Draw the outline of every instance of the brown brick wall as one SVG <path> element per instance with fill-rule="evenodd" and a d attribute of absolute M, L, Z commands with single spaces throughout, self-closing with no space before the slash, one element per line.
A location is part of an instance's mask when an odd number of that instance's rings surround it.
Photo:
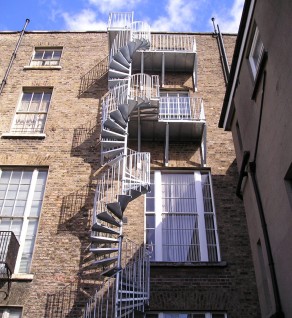
<path fill-rule="evenodd" d="M 1 305 L 15 305 L 24 306 L 24 318 L 47 318 L 79 317 L 85 299 L 94 292 L 96 276 L 82 273 L 81 268 L 84 264 L 87 251 L 95 181 L 100 167 L 99 145 L 100 117 L 100 99 L 107 91 L 107 81 L 105 76 L 80 95 L 80 77 L 108 55 L 107 33 L 27 33 L 24 38 L 3 93 L 0 97 L 1 114 L 0 119 L 0 134 L 8 132 L 22 88 L 26 86 L 50 86 L 54 88 L 45 130 L 46 138 L 42 140 L 12 139 L 0 138 L 0 166 L 15 165 L 47 166 L 49 173 L 31 271 L 34 275 L 32 281 L 13 281 L 10 298 L 1 301 Z M 234 196 L 237 175 L 231 135 L 217 128 L 225 88 L 216 40 L 210 35 L 196 35 L 198 54 L 198 90 L 194 95 L 203 97 L 207 123 L 207 165 L 212 171 L 219 236 L 223 267 L 178 267 L 152 266 L 150 310 L 225 310 L 233 317 L 259 317 L 258 305 L 246 228 L 245 218 L 241 202 Z M 64 46 L 61 62 L 62 70 L 24 70 L 23 66 L 28 65 L 34 46 Z M 143 243 L 144 221 L 144 198 L 140 197 L 129 204 L 125 214 L 129 221 L 124 227 L 124 235 L 139 243 Z M 187 167 L 194 169 L 200 165 L 199 145 L 193 144 L 170 143 L 169 167 Z M 0 43 L 5 49 L 0 58 L 0 76 L 4 74 L 18 37 L 16 34 L 0 34 Z M 192 89 L 192 74 L 166 74 L 165 88 L 183 88 Z M 163 143 L 142 143 L 142 151 L 151 151 L 151 167 L 163 167 Z M 232 54 L 235 36 L 224 36 L 228 54 Z M 63 298 L 65 306 L 59 304 Z"/>

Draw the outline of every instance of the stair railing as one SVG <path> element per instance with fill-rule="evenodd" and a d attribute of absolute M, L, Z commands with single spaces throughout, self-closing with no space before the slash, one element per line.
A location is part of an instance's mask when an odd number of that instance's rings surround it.
<path fill-rule="evenodd" d="M 151 29 L 149 24 L 143 21 L 134 21 L 131 26 L 132 34 L 132 38 L 130 39 L 135 40 L 137 39 L 142 40 L 147 40 L 149 43 L 150 45 L 151 39 Z"/>
<path fill-rule="evenodd" d="M 110 56 L 110 63 L 112 60 L 114 55 L 118 52 L 121 47 L 125 46 L 130 42 L 131 38 L 131 29 L 127 29 L 125 30 L 120 30 L 117 34 L 112 44 L 111 45 L 110 53 L 109 58 Z"/>
<path fill-rule="evenodd" d="M 133 19 L 134 13 L 132 12 L 111 12 L 109 15 L 108 25 L 108 29 L 122 29 L 131 28 L 131 24 L 133 23 Z"/>

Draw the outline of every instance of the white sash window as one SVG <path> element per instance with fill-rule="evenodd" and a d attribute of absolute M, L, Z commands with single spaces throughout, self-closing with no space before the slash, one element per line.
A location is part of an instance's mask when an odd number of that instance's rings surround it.
<path fill-rule="evenodd" d="M 193 173 L 163 173 L 157 170 L 152 176 L 152 185 L 151 192 L 146 195 L 146 243 L 152 251 L 152 260 L 170 262 L 216 262 L 220 260 L 216 221 L 211 186 L 211 180 L 209 172 L 203 172 L 197 171 Z"/>

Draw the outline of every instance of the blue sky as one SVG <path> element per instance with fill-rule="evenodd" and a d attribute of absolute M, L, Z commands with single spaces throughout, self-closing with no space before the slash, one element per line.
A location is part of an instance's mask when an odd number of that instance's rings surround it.
<path fill-rule="evenodd" d="M 236 33 L 239 25 L 244 0 L 133 0 L 0 0 L 0 31 L 18 31 L 22 29 L 26 18 L 31 19 L 27 29 L 28 31 L 38 30 L 68 30 L 72 31 L 83 30 L 106 30 L 108 16 L 109 12 L 121 12 L 134 11 L 134 20 L 139 21 L 148 21 L 153 31 L 211 32 L 213 29 L 211 18 L 215 17 L 216 24 L 218 23 L 222 32 L 229 32 Z"/>

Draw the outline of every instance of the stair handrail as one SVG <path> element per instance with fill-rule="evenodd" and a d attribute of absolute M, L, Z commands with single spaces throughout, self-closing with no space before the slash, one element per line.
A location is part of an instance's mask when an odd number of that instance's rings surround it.
<path fill-rule="evenodd" d="M 147 40 L 150 46 L 151 40 L 151 30 L 150 26 L 147 22 L 143 21 L 134 21 L 131 26 L 131 32 L 132 30 L 131 38 L 133 41 L 138 39 L 141 40 Z"/>
<path fill-rule="evenodd" d="M 138 73 L 131 76 L 130 87 L 129 94 L 129 98 L 132 99 L 137 100 L 138 97 L 144 99 L 150 99 L 152 95 L 152 79 L 150 75 L 143 73 Z"/>
<path fill-rule="evenodd" d="M 110 63 L 112 60 L 114 55 L 118 52 L 121 47 L 125 46 L 130 42 L 131 38 L 131 29 L 127 29 L 123 30 L 120 30 L 117 34 L 111 45 L 110 54 Z"/>
<path fill-rule="evenodd" d="M 103 97 L 101 102 L 102 106 L 102 125 L 109 117 L 111 112 L 117 110 L 119 105 L 123 104 L 127 102 L 128 85 L 128 81 L 125 81 L 125 83 L 119 83 L 109 90 L 107 94 Z"/>
<path fill-rule="evenodd" d="M 95 192 L 92 224 L 96 224 L 97 220 L 96 215 L 105 210 L 106 204 L 115 201 L 118 194 L 127 194 L 131 189 L 142 190 L 142 187 L 147 187 L 150 183 L 150 153 L 144 152 L 137 152 L 128 148 L 125 156 L 124 154 L 117 157 L 113 162 L 108 164 L 108 169 L 98 178 Z M 126 171 L 124 180 L 122 180 L 123 176 L 123 168 L 125 162 Z"/>

